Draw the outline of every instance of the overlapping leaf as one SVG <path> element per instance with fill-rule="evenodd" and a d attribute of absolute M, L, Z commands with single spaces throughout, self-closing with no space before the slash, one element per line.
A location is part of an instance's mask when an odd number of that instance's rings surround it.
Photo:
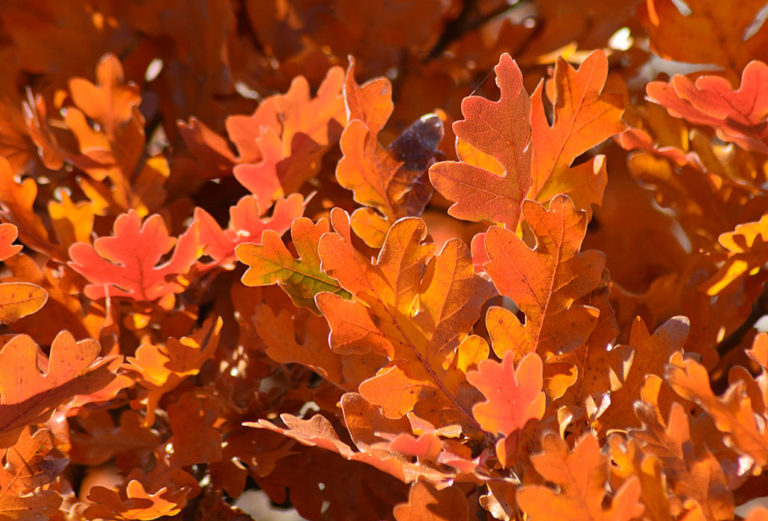
<path fill-rule="evenodd" d="M 768 261 L 768 212 L 763 215 L 760 221 L 741 224 L 732 232 L 728 232 L 719 236 L 719 243 L 728 251 L 728 255 L 722 268 L 708 281 L 709 285 L 706 292 L 710 295 L 716 295 L 739 279 L 749 276 L 757 275 Z"/>
<path fill-rule="evenodd" d="M 683 11 L 673 0 L 651 0 L 641 9 L 644 26 L 648 32 L 650 48 L 658 55 L 664 58 L 692 63 L 705 63 L 720 65 L 732 79 L 736 79 L 740 71 L 752 59 L 766 60 L 765 44 L 768 39 L 768 26 L 763 24 L 751 30 L 765 4 L 760 0 L 748 0 L 734 5 L 713 0 L 688 0 Z"/>
<path fill-rule="evenodd" d="M 753 460 L 755 465 L 764 466 L 768 461 L 768 433 L 765 428 L 767 416 L 766 403 L 761 396 L 763 392 L 755 389 L 764 389 L 766 385 L 766 365 L 768 361 L 764 356 L 765 335 L 756 340 L 755 347 L 763 346 L 752 353 L 763 369 L 757 384 L 751 377 L 734 381 L 722 396 L 716 396 L 712 390 L 707 371 L 701 364 L 692 359 L 676 359 L 667 368 L 665 377 L 676 393 L 683 397 L 696 403 L 713 419 L 717 428 L 725 435 L 726 443 L 736 451 Z"/>
<path fill-rule="evenodd" d="M 425 171 L 435 156 L 436 148 L 443 136 L 443 129 L 441 119 L 433 114 L 422 117 L 404 132 L 385 149 L 379 142 L 378 135 L 391 114 L 393 107 L 391 99 L 391 83 L 385 78 L 378 78 L 361 86 L 354 80 L 355 64 L 353 60 L 348 69 L 345 82 L 344 93 L 348 122 L 339 141 L 344 155 L 337 164 L 336 177 L 342 186 L 353 191 L 355 201 L 368 207 L 359 209 L 352 215 L 352 227 L 370 246 L 381 247 L 387 227 L 400 217 L 420 215 L 432 194 L 432 187 L 423 180 Z"/>
<path fill-rule="evenodd" d="M 719 76 L 701 76 L 693 82 L 685 76 L 676 75 L 668 82 L 650 82 L 646 87 L 649 99 L 665 107 L 671 115 L 684 119 L 693 124 L 712 127 L 720 138 L 726 141 L 735 143 L 745 149 L 768 154 L 768 124 L 765 119 L 768 114 L 768 95 L 763 87 L 768 79 L 768 67 L 764 62 L 752 61 L 746 67 L 743 72 L 739 89 L 733 90 L 729 81 Z"/>
<path fill-rule="evenodd" d="M 180 339 L 169 338 L 165 345 L 145 344 L 136 349 L 135 357 L 127 358 L 133 369 L 140 377 L 139 383 L 149 391 L 146 400 L 147 413 L 146 424 L 151 426 L 158 402 L 164 394 L 174 389 L 185 378 L 198 373 L 203 363 L 212 356 L 218 345 L 222 326 L 222 319 L 208 319 L 203 327 L 190 336 L 186 336 Z"/>
<path fill-rule="evenodd" d="M 240 163 L 234 169 L 234 177 L 261 200 L 273 200 L 279 196 L 297 191 L 302 184 L 315 175 L 320 168 L 321 159 L 331 145 L 335 143 L 345 120 L 341 90 L 343 83 L 344 73 L 341 68 L 336 67 L 329 70 L 315 97 L 310 97 L 309 86 L 304 76 L 296 76 L 286 94 L 272 96 L 264 100 L 252 116 L 230 116 L 226 123 L 229 137 L 236 145 L 240 154 Z"/>
<path fill-rule="evenodd" d="M 354 300 L 344 305 L 346 311 L 338 313 L 342 297 L 326 292 L 317 296 L 318 306 L 331 324 L 331 347 L 341 352 L 375 350 L 385 355 L 390 361 L 378 374 L 361 385 L 360 392 L 368 400 L 380 406 L 388 417 L 399 417 L 414 409 L 420 401 L 423 414 L 432 417 L 443 413 L 466 422 L 471 417 L 466 405 L 459 402 L 458 392 L 466 377 L 455 365 L 462 356 L 456 352 L 459 337 L 467 332 L 477 319 L 480 308 L 490 294 L 489 285 L 474 273 L 467 248 L 457 240 L 449 241 L 434 258 L 432 244 L 422 244 L 427 228 L 419 218 L 405 218 L 397 221 L 390 230 L 377 259 L 372 263 L 353 247 L 348 215 L 336 209 L 332 215 L 335 233 L 326 234 L 320 239 L 319 252 L 324 270 L 355 296 Z"/>
<path fill-rule="evenodd" d="M 253 243 L 260 244 L 265 231 L 274 232 L 278 238 L 290 228 L 293 221 L 301 216 L 304 210 L 305 200 L 298 194 L 293 194 L 285 198 L 280 198 L 274 203 L 271 217 L 265 217 L 271 203 L 254 196 L 245 196 L 235 205 L 230 208 L 230 222 L 228 227 L 223 230 L 209 213 L 199 207 L 195 209 L 195 218 L 204 254 L 210 256 L 215 263 L 225 265 L 231 263 L 235 257 L 235 248 L 239 245 L 245 243 Z"/>
<path fill-rule="evenodd" d="M 115 373 L 121 362 L 121 356 L 100 357 L 100 345 L 92 340 L 75 341 L 71 334 L 63 330 L 54 340 L 48 357 L 43 354 L 32 338 L 26 335 L 16 335 L 0 349 L 0 445 L 6 447 L 13 445 L 25 426 L 45 420 L 55 408 L 64 404 L 77 395 L 86 395 L 100 391 L 117 377 Z"/>
<path fill-rule="evenodd" d="M 509 337 L 510 342 L 494 342 L 493 346 L 499 356 L 513 349 L 518 359 L 529 352 L 552 353 L 573 350 L 585 341 L 596 325 L 598 312 L 594 307 L 578 303 L 580 299 L 595 289 L 600 282 L 605 261 L 603 255 L 596 251 L 578 252 L 586 230 L 586 214 L 575 209 L 572 202 L 563 195 L 552 200 L 549 211 L 534 201 L 526 201 L 523 207 L 524 216 L 535 237 L 536 244 L 533 249 L 511 231 L 498 227 L 491 228 L 484 239 L 484 248 L 490 261 L 483 265 L 500 293 L 511 298 L 525 315 L 524 324 L 508 310 L 496 311 L 495 320 L 503 319 L 506 326 L 505 336 Z"/>
<path fill-rule="evenodd" d="M 50 431 L 43 429 L 33 432 L 31 428 L 25 428 L 14 445 L 3 451 L 3 464 L 0 468 L 0 521 L 37 521 L 42 516 L 54 516 L 62 500 L 58 491 L 48 488 L 40 489 L 56 478 L 67 465 L 68 460 L 54 450 L 54 437 Z"/>
<path fill-rule="evenodd" d="M 544 435 L 542 442 L 543 452 L 532 456 L 531 460 L 537 472 L 546 480 L 559 486 L 558 492 L 544 485 L 525 485 L 517 491 L 517 500 L 520 507 L 532 521 L 547 520 L 555 516 L 559 519 L 570 520 L 618 520 L 628 521 L 641 515 L 645 509 L 639 501 L 641 489 L 639 480 L 635 477 L 628 479 L 614 494 L 609 506 L 604 507 L 609 464 L 608 458 L 601 453 L 597 439 L 592 435 L 584 436 L 576 445 L 573 451 L 569 451 L 568 445 L 555 434 Z"/>
<path fill-rule="evenodd" d="M 324 273 L 320 268 L 320 258 L 318 254 L 318 244 L 322 235 L 329 230 L 328 220 L 322 219 L 315 224 L 308 218 L 298 218 L 293 220 L 291 227 L 292 242 L 299 256 L 295 258 L 282 241 L 278 232 L 266 229 L 261 238 L 261 244 L 246 243 L 237 247 L 236 252 L 240 261 L 249 266 L 242 279 L 243 283 L 248 286 L 261 286 L 279 283 L 297 305 L 316 310 L 314 296 L 321 292 L 329 292 L 348 297 L 349 293 L 342 289 L 335 280 Z"/>
<path fill-rule="evenodd" d="M 531 186 L 531 153 L 530 102 L 523 86 L 521 73 L 517 65 L 508 54 L 503 54 L 495 68 L 496 82 L 501 92 L 500 100 L 495 103 L 478 96 L 467 97 L 462 102 L 462 112 L 465 119 L 454 123 L 454 131 L 458 139 L 456 148 L 460 162 L 441 162 L 430 168 L 430 179 L 440 193 L 455 203 L 448 212 L 455 217 L 470 220 L 486 220 L 503 223 L 514 230 L 520 215 L 522 203 Z"/>
<path fill-rule="evenodd" d="M 607 179 L 604 157 L 598 156 L 587 162 L 571 167 L 576 158 L 623 129 L 621 118 L 623 107 L 620 96 L 603 92 L 609 66 L 604 54 L 597 50 L 591 54 L 576 71 L 560 57 L 557 62 L 551 93 L 554 110 L 553 124 L 548 123 L 543 100 L 545 87 L 541 83 L 529 100 L 523 87 L 520 70 L 508 55 L 503 55 L 495 70 L 502 98 L 496 103 L 474 96 L 465 98 L 461 108 L 466 119 L 456 123 L 457 153 L 462 162 L 443 162 L 432 167 L 430 176 L 438 191 L 456 203 L 449 211 L 455 217 L 471 220 L 490 220 L 514 229 L 519 219 L 522 203 L 525 198 L 547 202 L 558 194 L 568 194 L 579 208 L 589 210 L 591 204 L 600 204 Z"/>

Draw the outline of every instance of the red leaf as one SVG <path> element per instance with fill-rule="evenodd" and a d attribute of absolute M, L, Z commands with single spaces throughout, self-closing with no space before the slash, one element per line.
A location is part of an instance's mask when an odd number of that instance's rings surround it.
<path fill-rule="evenodd" d="M 213 264 L 227 265 L 235 261 L 235 247 L 244 243 L 261 244 L 263 233 L 268 230 L 276 232 L 279 238 L 291 227 L 292 222 L 303 214 L 306 202 L 300 194 L 292 194 L 286 198 L 277 198 L 270 217 L 264 217 L 271 204 L 271 199 L 261 199 L 255 196 L 246 196 L 240 199 L 235 206 L 230 207 L 230 224 L 224 231 L 209 213 L 201 208 L 196 208 L 194 216 L 204 253 L 214 259 Z"/>
<path fill-rule="evenodd" d="M 487 432 L 507 436 L 520 429 L 531 419 L 540 419 L 544 412 L 546 396 L 542 391 L 543 379 L 542 375 L 543 367 L 541 359 L 534 353 L 527 354 L 515 368 L 513 354 L 508 352 L 500 363 L 490 360 L 483 360 L 478 365 L 478 370 L 467 373 L 467 380 L 484 394 L 487 401 L 477 404 L 473 408 L 473 414 Z"/>
<path fill-rule="evenodd" d="M 177 240 L 169 236 L 165 223 L 160 215 L 152 215 L 142 224 L 137 211 L 131 210 L 115 219 L 113 236 L 97 238 L 93 246 L 83 243 L 73 244 L 69 250 L 71 267 L 91 282 L 85 288 L 84 293 L 88 298 L 123 297 L 139 301 L 151 301 L 169 297 L 184 290 L 185 286 L 180 282 L 179 277 L 185 274 L 200 255 L 196 227 L 192 226 Z M 157 265 L 161 258 L 174 247 L 173 254 L 168 262 Z"/>
<path fill-rule="evenodd" d="M 745 149 L 768 154 L 768 124 L 765 119 L 768 112 L 768 92 L 764 87 L 768 79 L 768 65 L 758 61 L 751 61 L 743 70 L 740 89 L 733 90 L 729 81 L 719 76 L 701 76 L 693 82 L 683 75 L 676 75 L 668 82 L 650 82 L 646 87 L 649 99 L 665 107 L 670 114 L 676 117 L 683 118 L 693 124 L 709 126 L 715 129 L 718 136 L 725 141 L 733 142 Z"/>

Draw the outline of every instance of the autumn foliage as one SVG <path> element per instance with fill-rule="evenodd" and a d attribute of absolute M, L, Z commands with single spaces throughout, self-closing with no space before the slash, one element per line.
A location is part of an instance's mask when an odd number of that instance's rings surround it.
<path fill-rule="evenodd" d="M 0 520 L 250 520 L 238 498 L 254 489 L 309 520 L 529 520 L 672 521 L 767 520 L 768 510 L 746 504 L 768 494 L 768 334 L 759 332 L 768 304 L 768 37 L 763 1 L 350 0 L 57 1 L 7 0 L 0 10 Z"/>

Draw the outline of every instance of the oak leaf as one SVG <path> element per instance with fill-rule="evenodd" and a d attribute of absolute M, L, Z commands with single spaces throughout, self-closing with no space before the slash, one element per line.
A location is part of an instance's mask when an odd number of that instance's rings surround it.
<path fill-rule="evenodd" d="M 505 316 L 506 334 L 513 342 L 494 342 L 494 349 L 501 358 L 508 350 L 514 350 L 518 359 L 528 352 L 538 352 L 543 356 L 548 353 L 565 352 L 575 349 L 585 341 L 596 325 L 598 310 L 592 306 L 581 304 L 579 300 L 598 287 L 601 280 L 605 260 L 603 254 L 594 250 L 579 252 L 586 230 L 586 213 L 577 210 L 567 196 L 557 196 L 550 204 L 549 211 L 534 201 L 526 201 L 523 207 L 524 216 L 536 239 L 535 247 L 531 248 L 513 232 L 499 227 L 491 227 L 484 239 L 484 248 L 490 260 L 484 267 L 500 293 L 511 298 L 525 316 L 524 324 L 507 309 L 496 313 Z"/>
<path fill-rule="evenodd" d="M 552 126 L 548 122 L 543 101 L 544 85 L 540 84 L 531 96 L 532 185 L 527 197 L 543 203 L 549 201 L 558 194 L 566 194 L 572 198 L 577 208 L 591 212 L 591 204 L 600 205 L 607 180 L 605 158 L 601 154 L 586 162 L 572 167 L 573 162 L 581 155 L 624 129 L 625 125 L 621 120 L 624 105 L 620 94 L 604 92 L 608 71 L 608 61 L 603 51 L 598 50 L 591 53 L 576 71 L 562 57 L 558 57 L 555 68 L 552 90 L 546 89 L 554 110 Z"/>
<path fill-rule="evenodd" d="M 490 360 L 483 360 L 478 363 L 478 369 L 467 373 L 467 380 L 482 392 L 486 398 L 485 402 L 475 404 L 472 409 L 474 417 L 485 431 L 495 435 L 501 435 L 497 442 L 496 448 L 497 456 L 505 468 L 509 466 L 517 452 L 517 440 L 512 434 L 523 428 L 529 420 L 537 420 L 542 418 L 546 404 L 546 395 L 542 392 L 543 376 L 543 365 L 537 353 L 530 353 L 523 358 L 515 368 L 513 352 L 507 352 L 500 363 Z"/>
<path fill-rule="evenodd" d="M 426 235 L 426 227 L 420 219 L 412 217 L 398 220 L 390 229 L 377 259 L 372 263 L 353 247 L 348 215 L 335 209 L 331 216 L 335 232 L 326 234 L 320 239 L 319 250 L 323 269 L 354 295 L 354 300 L 349 302 L 341 323 L 331 319 L 331 347 L 337 349 L 351 344 L 360 350 L 360 339 L 367 337 L 375 340 L 366 347 L 377 350 L 391 361 L 374 377 L 362 383 L 359 390 L 365 398 L 381 407 L 386 416 L 396 418 L 408 413 L 420 402 L 424 409 L 420 414 L 431 416 L 446 414 L 462 421 L 475 422 L 466 406 L 458 400 L 459 391 L 465 380 L 464 373 L 455 365 L 462 356 L 457 353 L 459 336 L 467 332 L 477 319 L 481 307 L 491 293 L 489 284 L 474 274 L 468 248 L 456 239 L 449 241 L 437 255 L 433 257 L 434 245 L 422 243 Z M 323 314 L 332 316 L 342 297 L 322 292 L 317 298 L 318 306 Z M 339 328 L 340 324 L 350 324 L 349 319 L 357 323 L 352 327 Z"/>
<path fill-rule="evenodd" d="M 557 435 L 551 433 L 544 436 L 542 443 L 542 453 L 531 456 L 531 462 L 538 473 L 546 480 L 556 485 L 560 491 L 541 485 L 526 485 L 517 490 L 517 500 L 520 508 L 534 521 L 556 518 L 566 520 L 614 520 L 629 521 L 643 514 L 644 506 L 640 503 L 641 485 L 639 479 L 635 477 L 629 478 L 613 495 L 610 506 L 604 506 L 609 466 L 609 459 L 601 453 L 597 439 L 592 435 L 587 435 L 578 441 L 573 451 L 569 451 L 567 443 Z"/>
<path fill-rule="evenodd" d="M 154 422 L 154 414 L 158 404 L 163 395 L 175 389 L 186 377 L 198 374 L 203 363 L 211 357 L 218 346 L 223 322 L 221 318 L 206 320 L 201 328 L 191 335 L 178 339 L 170 337 L 164 345 L 151 343 L 143 344 L 137 348 L 134 357 L 128 357 L 129 369 L 139 375 L 139 384 L 149 391 L 145 400 L 147 412 L 145 424 L 151 426 Z"/>
<path fill-rule="evenodd" d="M 309 308 L 317 312 L 314 297 L 321 292 L 331 292 L 349 299 L 349 293 L 339 286 L 338 282 L 324 273 L 320 267 L 321 262 L 318 252 L 318 246 L 321 236 L 329 230 L 328 220 L 322 219 L 315 224 L 308 218 L 295 218 L 291 224 L 291 232 L 292 242 L 299 256 L 295 258 L 280 238 L 279 232 L 266 229 L 261 237 L 261 244 L 248 243 L 239 245 L 235 250 L 240 261 L 247 265 L 248 269 L 242 277 L 242 282 L 247 286 L 263 286 L 277 283 L 291 298 L 296 305 Z"/>
<path fill-rule="evenodd" d="M 718 241 L 728 252 L 725 262 L 721 269 L 708 281 L 707 294 L 716 295 L 722 292 L 737 280 L 749 276 L 753 276 L 760 272 L 768 261 L 768 213 L 765 213 L 759 221 L 737 225 L 734 231 L 721 234 Z"/>
<path fill-rule="evenodd" d="M 272 215 L 268 217 L 264 216 L 272 204 L 271 200 L 266 201 L 255 196 L 246 196 L 240 199 L 236 205 L 230 207 L 230 224 L 224 231 L 212 216 L 202 208 L 196 208 L 194 216 L 204 253 L 214 259 L 211 264 L 228 265 L 235 259 L 235 250 L 238 245 L 245 243 L 261 244 L 263 234 L 267 231 L 275 232 L 279 238 L 291 227 L 292 222 L 303 214 L 306 202 L 300 194 L 291 194 L 291 196 L 278 198 L 272 209 Z"/>
<path fill-rule="evenodd" d="M 723 433 L 725 444 L 739 453 L 752 459 L 755 465 L 762 466 L 768 462 L 768 433 L 765 428 L 767 417 L 766 405 L 762 400 L 753 402 L 747 390 L 747 383 L 741 379 L 733 382 L 722 396 L 718 397 L 713 393 L 707 370 L 694 359 L 672 358 L 665 372 L 665 378 L 675 392 L 685 399 L 690 400 L 697 404 L 713 419 L 718 430 Z"/>
<path fill-rule="evenodd" d="M 641 19 L 648 33 L 650 48 L 659 56 L 668 59 L 693 63 L 703 63 L 720 65 L 731 79 L 735 79 L 744 66 L 753 58 L 765 60 L 768 56 L 765 47 L 768 37 L 768 26 L 760 25 L 755 32 L 750 30 L 764 5 L 760 0 L 749 0 L 732 5 L 713 0 L 688 0 L 685 5 L 687 9 L 681 10 L 673 0 L 651 0 L 640 7 Z"/>
<path fill-rule="evenodd" d="M 48 233 L 42 220 L 35 212 L 33 207 L 38 194 L 38 186 L 33 178 L 27 177 L 17 183 L 15 179 L 16 172 L 12 170 L 10 163 L 4 158 L 0 156 L 0 216 L 17 226 L 20 237 L 25 246 L 47 254 L 53 258 L 58 260 L 62 258 L 62 252 L 54 245 L 50 243 Z"/>
<path fill-rule="evenodd" d="M 124 297 L 138 301 L 173 300 L 173 294 L 182 292 L 185 288 L 179 278 L 185 274 L 200 255 L 197 228 L 193 225 L 176 240 L 169 236 L 165 223 L 160 215 L 152 215 L 142 224 L 138 213 L 132 209 L 115 220 L 112 236 L 97 238 L 92 245 L 77 242 L 68 249 L 72 261 L 68 264 L 89 281 L 84 290 L 86 296 L 94 300 L 107 297 Z M 173 254 L 167 262 L 157 265 L 161 258 L 173 248 Z"/>
<path fill-rule="evenodd" d="M 430 179 L 439 192 L 454 203 L 449 209 L 449 214 L 458 218 L 476 221 L 485 220 L 501 223 L 512 229 L 516 227 L 521 211 L 521 207 L 531 185 L 531 151 L 530 101 L 522 83 L 522 75 L 516 63 L 505 52 L 495 67 L 496 82 L 501 92 L 500 101 L 493 102 L 478 96 L 471 96 L 463 99 L 461 109 L 465 119 L 453 124 L 457 140 L 456 149 L 460 162 L 450 161 L 437 163 L 430 168 Z"/>
<path fill-rule="evenodd" d="M 629 436 L 633 439 L 638 440 L 644 453 L 651 454 L 660 460 L 670 488 L 684 504 L 692 500 L 698 503 L 707 519 L 723 520 L 734 519 L 734 500 L 722 465 L 707 446 L 691 433 L 691 420 L 682 405 L 676 402 L 672 405 L 666 425 L 659 421 L 658 416 L 651 405 L 637 401 L 634 409 L 643 425 L 643 429 L 630 429 Z"/>
<path fill-rule="evenodd" d="M 46 357 L 28 335 L 16 335 L 0 349 L 0 446 L 7 447 L 13 444 L 25 426 L 34 423 L 44 421 L 56 407 L 62 406 L 77 395 L 86 395 L 97 392 L 112 382 L 117 377 L 115 373 L 122 360 L 120 356 L 99 357 L 100 347 L 96 341 L 89 339 L 76 342 L 69 332 L 63 331 L 55 337 L 50 350 L 50 357 Z"/>
<path fill-rule="evenodd" d="M 12 323 L 21 318 L 34 313 L 41 309 L 45 304 L 48 298 L 48 293 L 42 288 L 35 284 L 24 282 L 11 282 L 7 283 L 0 283 L 0 325 L 4 325 Z"/>
<path fill-rule="evenodd" d="M 337 140 L 345 120 L 341 90 L 344 79 L 344 72 L 340 67 L 334 67 L 329 70 L 315 97 L 310 97 L 309 84 L 303 76 L 295 77 L 287 93 L 275 95 L 265 99 L 252 116 L 232 116 L 227 119 L 226 126 L 230 138 L 236 145 L 240 154 L 239 163 L 234 169 L 234 177 L 249 190 L 263 200 L 272 200 L 282 195 L 297 191 L 303 183 L 313 177 L 320 169 L 322 156 Z"/>
<path fill-rule="evenodd" d="M 113 420 L 108 410 L 86 410 L 77 416 L 77 421 L 82 430 L 71 432 L 70 437 L 71 447 L 69 455 L 73 462 L 90 466 L 98 466 L 115 457 L 117 461 L 130 458 L 138 458 L 157 447 L 161 443 L 162 439 L 158 433 L 143 425 L 143 419 L 138 411 L 124 410 L 120 416 L 119 421 Z"/>
<path fill-rule="evenodd" d="M 420 521 L 424 519 L 426 512 L 430 521 L 469 521 L 470 517 L 468 501 L 466 497 L 459 487 L 451 486 L 439 490 L 433 485 L 425 481 L 419 481 L 413 485 L 409 493 L 408 502 L 394 507 L 393 515 L 397 521 Z"/>
<path fill-rule="evenodd" d="M 23 245 L 16 245 L 12 244 L 16 239 L 18 235 L 18 230 L 16 226 L 10 223 L 2 223 L 0 226 L 0 261 L 4 261 L 18 253 L 22 249 Z"/>
<path fill-rule="evenodd" d="M 153 492 L 147 491 L 141 481 L 134 479 L 128 481 L 127 485 L 118 492 L 102 486 L 93 487 L 90 492 L 88 498 L 91 504 L 83 513 L 90 518 L 103 518 L 119 520 L 153 520 L 165 516 L 173 516 L 181 512 L 182 506 L 173 499 L 166 499 L 167 488 L 163 487 Z"/>
<path fill-rule="evenodd" d="M 671 318 L 659 326 L 651 336 L 642 318 L 637 317 L 632 325 L 629 340 L 629 344 L 633 351 L 628 373 L 625 378 L 621 388 L 611 393 L 610 400 L 610 405 L 600 420 L 601 425 L 607 428 L 617 428 L 636 424 L 632 414 L 632 404 L 637 400 L 646 381 L 650 375 L 663 376 L 667 364 L 673 353 L 681 351 L 689 330 L 689 324 L 687 318 L 679 316 Z M 615 346 L 614 349 L 618 349 L 622 346 Z"/>
<path fill-rule="evenodd" d="M 500 363 L 490 360 L 483 360 L 477 365 L 478 369 L 467 373 L 467 380 L 484 394 L 486 401 L 473 406 L 473 414 L 487 432 L 508 436 L 514 431 L 522 428 L 529 419 L 540 419 L 544 411 L 545 395 L 541 390 L 542 384 L 542 360 L 534 353 L 527 354 L 515 367 L 513 356 L 508 352 Z"/>
<path fill-rule="evenodd" d="M 45 429 L 40 429 L 33 433 L 32 429 L 28 427 L 22 431 L 20 436 L 13 446 L 2 451 L 4 464 L 0 466 L 0 521 L 34 521 L 40 519 L 42 515 L 51 516 L 57 512 L 62 499 L 57 491 L 49 488 L 39 489 L 55 479 L 68 464 L 68 459 L 55 451 L 54 438 L 51 432 Z"/>
<path fill-rule="evenodd" d="M 380 247 L 385 236 L 376 229 L 385 229 L 399 217 L 420 215 L 432 194 L 432 187 L 422 179 L 425 171 L 436 154 L 436 148 L 443 136 L 442 120 L 434 114 L 424 116 L 407 129 L 385 149 L 379 142 L 378 135 L 392 112 L 391 83 L 385 78 L 377 78 L 361 86 L 354 80 L 355 62 L 351 59 L 345 80 L 344 93 L 348 122 L 340 138 L 340 145 L 343 155 L 337 164 L 336 175 L 339 184 L 352 191 L 355 201 L 367 207 L 356 210 L 352 216 L 352 227 L 360 237 L 373 247 Z"/>
<path fill-rule="evenodd" d="M 676 75 L 668 82 L 651 82 L 647 84 L 646 89 L 649 99 L 665 107 L 672 116 L 683 118 L 690 123 L 712 127 L 716 132 L 717 136 L 725 141 L 732 142 L 747 150 L 768 154 L 768 123 L 765 118 L 768 113 L 768 95 L 763 87 L 768 79 L 768 65 L 758 61 L 752 61 L 744 68 L 739 89 L 733 91 L 729 80 L 719 76 L 702 76 L 693 81 L 682 75 Z"/>

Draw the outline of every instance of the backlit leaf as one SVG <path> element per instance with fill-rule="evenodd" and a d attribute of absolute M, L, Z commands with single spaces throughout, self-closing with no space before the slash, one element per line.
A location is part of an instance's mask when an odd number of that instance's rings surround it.
<path fill-rule="evenodd" d="M 71 267 L 90 281 L 84 292 L 91 299 L 110 297 L 124 297 L 139 301 L 153 301 L 185 290 L 178 278 L 185 274 L 200 254 L 196 227 L 192 226 L 177 240 L 169 236 L 166 226 L 161 216 L 153 215 L 142 224 L 138 213 L 132 210 L 115 219 L 113 236 L 96 238 L 93 246 L 83 243 L 74 244 L 70 248 Z M 158 265 L 159 260 L 174 247 L 170 260 Z"/>

